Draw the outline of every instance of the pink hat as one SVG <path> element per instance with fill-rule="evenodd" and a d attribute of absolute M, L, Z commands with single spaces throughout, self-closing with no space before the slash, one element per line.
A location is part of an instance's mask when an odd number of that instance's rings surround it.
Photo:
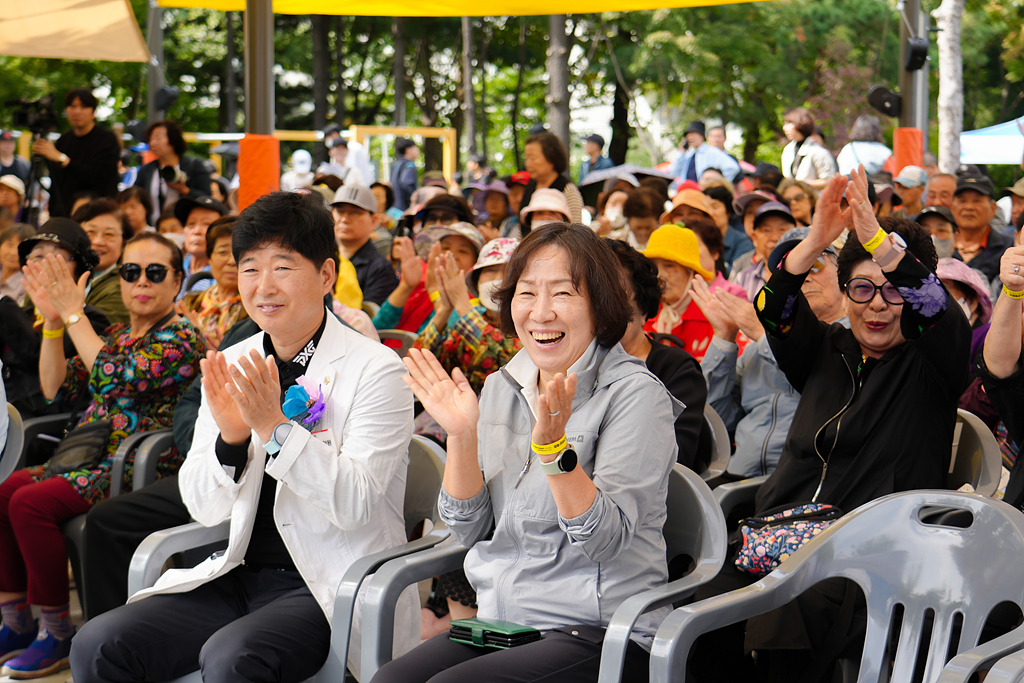
<path fill-rule="evenodd" d="M 572 213 L 565 196 L 561 191 L 548 188 L 535 190 L 531 198 L 529 205 L 521 209 L 520 217 L 523 222 L 527 222 L 526 216 L 537 211 L 552 211 L 561 213 L 571 222 Z"/>
<path fill-rule="evenodd" d="M 940 280 L 952 280 L 961 285 L 966 285 L 976 293 L 981 311 L 979 316 L 980 324 L 984 324 L 990 320 L 993 306 L 988 288 L 984 284 L 980 275 L 962 261 L 947 257 L 939 260 L 936 270 L 936 274 Z"/>

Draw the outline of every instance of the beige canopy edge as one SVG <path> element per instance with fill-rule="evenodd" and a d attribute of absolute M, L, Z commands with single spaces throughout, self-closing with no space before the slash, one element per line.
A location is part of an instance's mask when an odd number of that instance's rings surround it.
<path fill-rule="evenodd" d="M 3 10 L 0 14 L 0 55 L 79 60 L 93 60 L 127 62 L 149 62 L 150 54 L 128 0 L 2 0 Z"/>
<path fill-rule="evenodd" d="M 274 13 L 303 15 L 312 14 L 362 16 L 404 16 L 423 17 L 474 16 L 516 16 L 646 10 L 652 9 L 692 7 L 746 3 L 752 0 L 591 0 L 584 2 L 577 0 L 499 0 L 498 4 L 473 5 L 442 0 L 419 0 L 414 3 L 403 0 L 346 0 L 341 2 L 322 0 L 273 0 Z M 245 11 L 245 0 L 159 0 L 160 6 L 177 8 L 196 7 L 225 11 Z"/>

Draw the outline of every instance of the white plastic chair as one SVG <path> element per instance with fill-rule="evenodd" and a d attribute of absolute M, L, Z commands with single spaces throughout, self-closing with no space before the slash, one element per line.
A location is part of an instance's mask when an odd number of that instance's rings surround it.
<path fill-rule="evenodd" d="M 417 339 L 417 335 L 411 331 L 394 329 L 386 329 L 384 330 L 379 330 L 378 334 L 382 342 L 389 340 L 394 340 L 400 342 L 400 347 L 394 350 L 400 357 L 404 358 Z"/>
<path fill-rule="evenodd" d="M 1020 579 L 1020 560 L 1024 555 L 1024 514 L 1008 505 L 979 495 L 944 491 L 918 491 L 887 495 L 848 514 L 801 549 L 769 575 L 750 586 L 677 609 L 661 624 L 651 651 L 651 682 L 684 681 L 686 659 L 697 636 L 783 606 L 824 579 L 840 577 L 854 581 L 864 592 L 867 603 L 867 628 L 857 681 L 877 683 L 886 671 L 885 681 L 912 681 L 922 639 L 927 638 L 923 679 L 926 683 L 963 681 L 981 665 L 1024 645 L 1024 628 L 977 647 L 982 628 L 993 607 L 1007 600 L 1024 607 L 1024 583 Z M 970 523 L 963 527 L 925 521 L 939 510 L 966 511 Z M 891 661 L 887 654 L 895 611 L 902 606 L 903 616 Z M 953 653 L 972 653 L 956 662 L 940 680 L 940 673 Z"/>
<path fill-rule="evenodd" d="M 663 586 L 627 599 L 616 611 L 607 629 L 602 653 L 600 683 L 610 683 L 619 680 L 630 633 L 637 619 L 644 613 L 690 596 L 696 588 L 716 576 L 724 561 L 727 549 L 725 520 L 708 487 L 697 474 L 678 464 L 670 474 L 665 535 L 668 560 L 684 555 L 693 559 L 697 567 L 686 576 Z M 461 568 L 468 549 L 456 543 L 450 543 L 392 561 L 381 567 L 369 583 L 363 605 L 363 638 L 360 681 L 369 681 L 379 668 L 391 660 L 393 630 L 397 600 L 406 587 L 418 581 Z"/>
<path fill-rule="evenodd" d="M 712 443 L 712 457 L 707 467 L 700 475 L 705 482 L 724 474 L 728 467 L 732 451 L 731 442 L 725 423 L 713 408 L 710 403 L 706 403 L 704 409 L 704 421 L 708 425 Z"/>
<path fill-rule="evenodd" d="M 341 580 L 335 599 L 330 652 L 323 668 L 306 683 L 343 683 L 346 675 L 349 641 L 356 597 L 364 581 L 384 563 L 397 557 L 433 547 L 448 537 L 450 532 L 439 524 L 436 502 L 444 470 L 445 454 L 440 446 L 424 437 L 413 435 L 409 449 L 409 465 L 405 503 L 405 520 L 407 535 L 423 520 L 431 520 L 435 528 L 417 540 L 361 558 L 350 566 Z M 196 522 L 151 534 L 138 548 L 132 558 L 129 574 L 129 596 L 142 589 L 153 585 L 159 577 L 165 562 L 175 553 L 228 539 L 230 520 L 208 528 Z M 201 672 L 197 670 L 171 683 L 202 683 Z"/>
<path fill-rule="evenodd" d="M 0 484 L 18 468 L 21 461 L 24 443 L 24 425 L 19 412 L 12 404 L 8 403 L 7 408 L 9 421 L 6 442 L 0 455 Z"/>

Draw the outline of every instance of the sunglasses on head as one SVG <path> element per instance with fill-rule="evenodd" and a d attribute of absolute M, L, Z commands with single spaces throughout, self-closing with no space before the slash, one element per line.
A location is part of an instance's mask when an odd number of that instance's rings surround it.
<path fill-rule="evenodd" d="M 161 264 L 151 264 L 144 268 L 136 263 L 125 263 L 120 266 L 119 270 L 120 278 L 127 282 L 133 283 L 139 280 L 144 270 L 147 280 L 154 284 L 162 283 L 165 279 L 169 271 L 169 267 Z"/>

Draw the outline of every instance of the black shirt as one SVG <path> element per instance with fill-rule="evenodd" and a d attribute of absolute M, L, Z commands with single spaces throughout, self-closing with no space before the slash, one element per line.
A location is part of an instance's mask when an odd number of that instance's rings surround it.
<path fill-rule="evenodd" d="M 14 159 L 11 165 L 7 166 L 0 165 L 0 176 L 11 174 L 21 179 L 24 183 L 28 183 L 28 177 L 30 169 L 29 163 L 22 157 L 15 155 Z"/>
<path fill-rule="evenodd" d="M 259 568 L 275 568 L 295 571 L 296 567 L 281 537 L 274 520 L 274 508 L 278 481 L 264 471 L 254 524 L 244 561 L 245 566 Z M 290 360 L 284 361 L 279 358 L 269 335 L 264 335 L 264 349 L 266 354 L 274 356 L 279 374 L 282 404 L 286 392 L 305 373 L 308 363 L 321 339 L 326 323 L 326 313 L 317 331 L 299 353 Z M 215 448 L 220 463 L 236 468 L 234 476 L 236 482 L 240 479 L 248 459 L 249 440 L 239 445 L 228 445 L 218 436 Z"/>
<path fill-rule="evenodd" d="M 696 471 L 703 469 L 699 464 L 695 464 L 699 449 L 698 445 L 704 423 L 703 414 L 708 392 L 706 383 L 699 363 L 684 349 L 652 342 L 652 348 L 645 363 L 649 371 L 661 380 L 671 394 L 686 406 L 675 422 L 674 427 L 678 448 L 677 462 Z M 705 445 L 710 446 L 710 434 Z"/>
<path fill-rule="evenodd" d="M 398 280 L 396 273 L 389 263 L 380 253 L 371 240 L 368 241 L 349 259 L 356 272 L 358 283 L 362 291 L 364 301 L 369 301 L 379 305 L 383 303 L 397 286 Z"/>
<path fill-rule="evenodd" d="M 69 217 L 73 194 L 89 190 L 103 197 L 113 198 L 117 195 L 119 146 L 116 136 L 110 131 L 95 124 L 90 132 L 80 137 L 70 131 L 62 135 L 56 144 L 57 150 L 67 155 L 70 160 L 66 168 L 55 162 L 49 162 L 49 171 L 52 179 L 49 209 L 51 217 Z"/>

